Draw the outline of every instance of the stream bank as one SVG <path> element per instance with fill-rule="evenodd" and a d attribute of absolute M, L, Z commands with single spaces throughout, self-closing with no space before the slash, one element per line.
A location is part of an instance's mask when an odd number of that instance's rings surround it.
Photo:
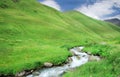
<path fill-rule="evenodd" d="M 48 68 L 44 68 L 34 72 L 31 74 L 25 77 L 62 77 L 63 74 L 68 71 L 80 66 L 88 62 L 89 61 L 99 61 L 100 59 L 100 57 L 99 56 L 95 56 L 84 52 L 82 52 L 82 49 L 85 47 L 75 47 L 71 49 L 70 50 L 71 54 L 72 52 L 72 57 L 69 57 L 67 61 L 67 64 L 65 64 L 62 66 L 55 66 Z"/>

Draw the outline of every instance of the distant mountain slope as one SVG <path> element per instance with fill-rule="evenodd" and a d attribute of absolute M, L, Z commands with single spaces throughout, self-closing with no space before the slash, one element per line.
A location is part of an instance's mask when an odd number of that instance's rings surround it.
<path fill-rule="evenodd" d="M 69 11 L 71 12 L 66 12 L 67 16 L 68 14 L 69 16 L 70 17 L 80 24 L 81 24 L 80 26 L 82 30 L 82 24 L 84 26 L 83 30 L 84 29 L 86 30 L 84 31 L 85 33 L 87 29 L 87 31 L 92 31 L 88 33 L 91 33 L 93 32 L 93 35 L 95 33 L 96 34 L 103 37 L 108 37 L 105 35 L 111 33 L 111 31 L 116 31 L 114 32 L 119 31 L 120 31 L 118 26 L 117 28 L 115 25 L 111 24 L 98 20 L 91 18 L 80 13 L 76 11 Z M 77 25 L 76 23 L 75 25 Z"/>
<path fill-rule="evenodd" d="M 45 6 L 41 4 L 35 0 L 0 0 L 0 60 L 0 74 L 15 74 L 16 72 L 20 72 L 20 71 L 33 69 L 37 67 L 42 67 L 45 61 L 46 62 L 51 62 L 55 65 L 58 65 L 65 61 L 70 54 L 67 50 L 68 49 L 75 46 L 82 45 L 99 42 L 104 40 L 113 39 L 120 36 L 120 28 L 112 24 L 111 24 L 97 20 L 90 18 L 82 14 L 75 11 L 66 13 L 62 13 L 52 8 Z"/>
<path fill-rule="evenodd" d="M 112 19 L 109 19 L 104 21 L 110 22 L 116 25 L 120 26 L 120 20 L 116 18 Z"/>

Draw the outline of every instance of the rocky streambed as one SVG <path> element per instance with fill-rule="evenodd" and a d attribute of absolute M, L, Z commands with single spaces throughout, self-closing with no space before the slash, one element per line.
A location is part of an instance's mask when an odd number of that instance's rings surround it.
<path fill-rule="evenodd" d="M 48 68 L 44 68 L 34 72 L 31 74 L 25 77 L 62 77 L 63 74 L 68 71 L 80 66 L 88 62 L 89 61 L 94 61 L 92 60 L 97 61 L 101 60 L 100 59 L 100 57 L 99 56 L 95 56 L 84 52 L 82 52 L 82 49 L 85 47 L 75 47 L 71 49 L 70 50 L 71 54 L 72 52 L 72 57 L 69 57 L 67 61 L 67 64 L 65 64 L 62 66 L 56 66 Z"/>

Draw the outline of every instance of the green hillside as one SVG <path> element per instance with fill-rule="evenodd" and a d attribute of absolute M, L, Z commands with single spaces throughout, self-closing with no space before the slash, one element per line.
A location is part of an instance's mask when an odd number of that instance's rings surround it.
<path fill-rule="evenodd" d="M 58 65 L 62 63 L 71 55 L 68 51 L 71 47 L 83 45 L 83 46 L 86 46 L 85 52 L 86 51 L 90 49 L 93 54 L 98 54 L 105 58 L 105 61 L 100 62 L 100 63 L 105 62 L 110 58 L 111 64 L 107 63 L 111 66 L 109 70 L 112 70 L 112 60 L 113 60 L 120 57 L 118 56 L 112 59 L 112 58 L 108 56 L 108 53 L 113 52 L 114 52 L 114 54 L 110 54 L 114 57 L 115 52 L 115 50 L 118 54 L 120 51 L 116 49 L 119 48 L 120 40 L 120 28 L 112 24 L 97 20 L 88 17 L 78 12 L 74 11 L 63 13 L 56 10 L 52 8 L 45 6 L 41 4 L 35 0 L 31 0 L 27 1 L 28 0 L 0 0 L 0 74 L 14 74 L 21 71 L 26 70 L 28 70 L 43 66 L 44 62 L 50 62 L 54 64 L 54 65 Z M 97 49 L 102 49 L 101 53 L 97 52 L 93 52 Z M 119 72 L 120 69 L 116 69 L 118 67 L 115 67 L 115 72 Z M 104 45 L 100 44 L 103 42 L 107 43 Z M 90 67 L 83 67 L 84 70 Z M 97 63 L 93 63 L 94 67 Z M 117 73 L 116 74 L 112 76 L 118 75 L 118 73 Z M 110 47 L 111 51 L 108 51 Z M 92 72 L 90 72 L 91 74 L 95 74 Z M 99 70 L 96 74 L 98 73 L 99 76 Z M 118 65 L 118 61 L 117 64 L 115 65 Z M 65 76 L 68 77 L 70 76 Z"/>

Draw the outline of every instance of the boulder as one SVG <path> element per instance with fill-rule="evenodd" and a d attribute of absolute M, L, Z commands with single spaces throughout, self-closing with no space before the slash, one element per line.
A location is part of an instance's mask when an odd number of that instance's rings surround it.
<path fill-rule="evenodd" d="M 97 56 L 95 56 L 91 55 L 90 57 L 89 55 L 89 61 L 99 61 L 101 59 Z"/>
<path fill-rule="evenodd" d="M 89 55 L 93 54 L 91 52 L 87 52 L 88 56 Z"/>
<path fill-rule="evenodd" d="M 44 64 L 45 67 L 52 67 L 54 65 L 52 63 L 46 62 Z"/>
<path fill-rule="evenodd" d="M 69 57 L 68 60 L 70 62 L 72 62 L 73 61 L 71 57 Z"/>
<path fill-rule="evenodd" d="M 19 73 L 18 73 L 14 76 L 19 77 L 23 77 L 24 76 L 26 72 L 24 71 Z"/>
<path fill-rule="evenodd" d="M 76 56 L 78 60 L 80 60 L 80 56 Z"/>
<path fill-rule="evenodd" d="M 79 52 L 81 52 L 82 51 L 84 47 L 75 47 L 74 49 Z"/>
<path fill-rule="evenodd" d="M 37 76 L 41 73 L 38 72 L 33 72 L 33 76 Z"/>
<path fill-rule="evenodd" d="M 31 71 L 26 71 L 25 75 L 33 74 L 31 73 L 35 70 L 29 70 Z"/>
<path fill-rule="evenodd" d="M 75 50 L 76 49 L 71 49 L 70 52 L 71 52 L 73 56 L 77 56 L 78 55 L 74 52 Z"/>
<path fill-rule="evenodd" d="M 84 48 L 85 47 L 78 47 L 79 51 L 82 51 Z"/>
<path fill-rule="evenodd" d="M 80 52 L 82 50 L 78 47 L 74 48 L 76 51 Z"/>
<path fill-rule="evenodd" d="M 82 55 L 82 57 L 86 57 L 86 55 Z"/>

